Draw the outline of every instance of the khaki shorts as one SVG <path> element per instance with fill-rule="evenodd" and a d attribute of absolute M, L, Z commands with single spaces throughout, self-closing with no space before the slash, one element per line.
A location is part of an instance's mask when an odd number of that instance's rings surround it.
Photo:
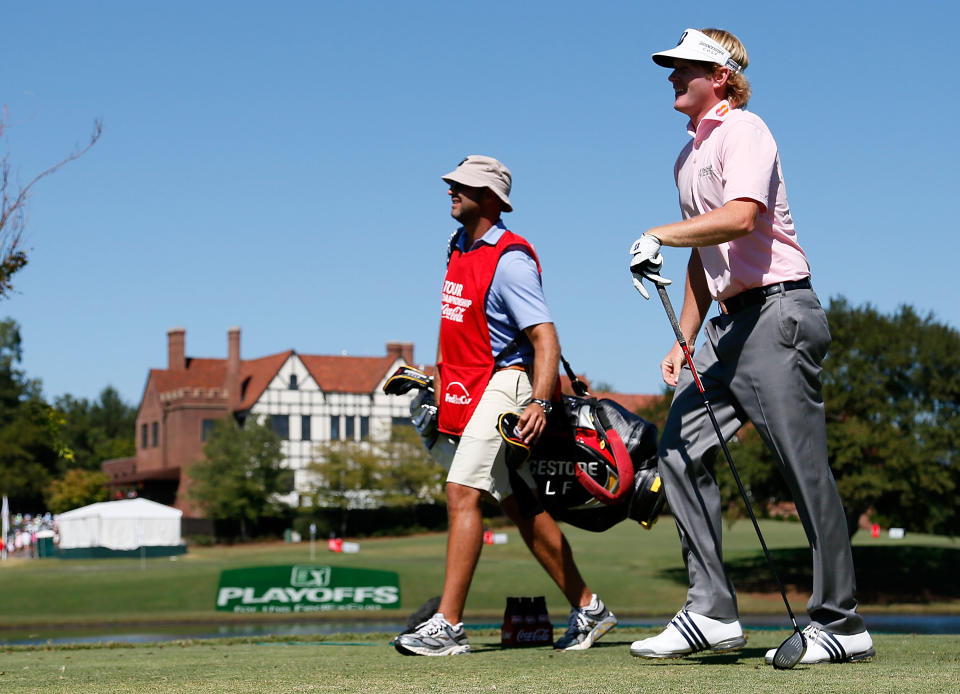
<path fill-rule="evenodd" d="M 505 461 L 505 444 L 497 429 L 498 418 L 501 413 L 511 411 L 520 413 L 532 398 L 532 387 L 528 376 L 524 371 L 509 369 L 495 372 L 487 386 L 476 409 L 464 430 L 449 470 L 447 481 L 482 490 L 499 502 L 513 494 Z M 518 473 L 531 489 L 536 487 L 526 465 Z"/>

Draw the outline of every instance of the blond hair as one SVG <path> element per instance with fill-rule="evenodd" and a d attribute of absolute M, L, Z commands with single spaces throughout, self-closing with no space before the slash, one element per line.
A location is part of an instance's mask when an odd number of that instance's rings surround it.
<path fill-rule="evenodd" d="M 729 51 L 733 60 L 742 67 L 740 71 L 731 71 L 727 84 L 727 93 L 726 97 L 732 107 L 737 108 L 742 108 L 746 106 L 751 95 L 751 88 L 748 80 L 743 73 L 750 62 L 745 48 L 738 38 L 731 33 L 721 29 L 711 28 L 703 28 L 701 32 L 716 41 Z"/>

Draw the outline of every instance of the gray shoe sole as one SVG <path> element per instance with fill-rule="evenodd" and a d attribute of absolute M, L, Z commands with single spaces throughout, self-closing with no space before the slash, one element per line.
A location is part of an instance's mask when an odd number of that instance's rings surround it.
<path fill-rule="evenodd" d="M 701 652 L 706 649 L 699 650 L 691 649 L 682 651 L 666 652 L 660 652 L 631 648 L 630 651 L 631 656 L 655 659 L 663 659 L 682 658 L 686 656 Z M 715 653 L 724 653 L 740 649 L 746 645 L 746 639 L 743 635 L 733 638 L 721 641 L 711 645 L 710 650 Z"/>
<path fill-rule="evenodd" d="M 875 648 L 871 648 L 866 651 L 849 656 L 846 662 L 856 662 L 865 661 L 870 659 L 875 656 Z"/>
<path fill-rule="evenodd" d="M 410 656 L 449 656 L 466 654 L 470 652 L 470 648 L 469 644 L 450 646 L 442 650 L 436 650 L 427 648 L 401 644 L 398 640 L 394 645 L 396 650 L 403 655 Z"/>
<path fill-rule="evenodd" d="M 828 660 L 819 661 L 815 663 L 806 662 L 805 664 L 802 660 L 799 664 L 805 665 L 824 664 L 837 664 L 863 662 L 869 661 L 871 659 L 875 656 L 875 649 L 871 647 L 866 651 L 849 655 L 843 660 L 838 661 Z M 765 662 L 768 664 L 773 664 L 773 658 L 765 658 Z"/>

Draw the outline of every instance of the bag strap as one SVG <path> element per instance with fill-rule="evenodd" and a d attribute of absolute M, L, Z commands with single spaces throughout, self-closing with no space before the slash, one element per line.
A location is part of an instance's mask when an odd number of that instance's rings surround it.
<path fill-rule="evenodd" d="M 569 363 L 563 356 L 561 352 L 560 359 L 566 373 L 571 382 L 571 387 L 576 395 L 583 397 L 587 397 L 590 395 L 586 384 L 581 381 L 574 372 Z"/>
<path fill-rule="evenodd" d="M 590 404 L 592 414 L 595 422 L 598 426 L 597 432 L 603 436 L 613 456 L 618 476 L 617 492 L 611 492 L 595 481 L 580 464 L 576 466 L 575 475 L 580 484 L 597 500 L 607 505 L 616 504 L 624 500 L 626 496 L 632 492 L 634 476 L 634 469 L 632 460 L 621 438 L 598 406 L 594 399 Z M 583 443 L 580 437 L 576 437 L 578 443 Z"/>

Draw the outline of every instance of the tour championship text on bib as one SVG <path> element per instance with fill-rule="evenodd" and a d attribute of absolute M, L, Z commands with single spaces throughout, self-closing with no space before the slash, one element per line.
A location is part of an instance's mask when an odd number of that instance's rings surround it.
<path fill-rule="evenodd" d="M 464 314 L 474 302 L 470 299 L 462 297 L 463 289 L 463 284 L 448 281 L 444 281 L 442 296 L 442 319 L 462 323 L 464 319 Z"/>

